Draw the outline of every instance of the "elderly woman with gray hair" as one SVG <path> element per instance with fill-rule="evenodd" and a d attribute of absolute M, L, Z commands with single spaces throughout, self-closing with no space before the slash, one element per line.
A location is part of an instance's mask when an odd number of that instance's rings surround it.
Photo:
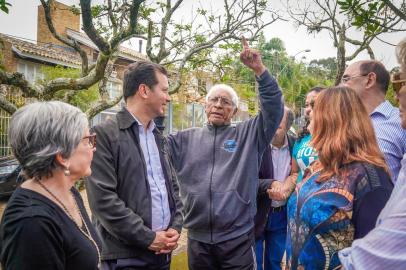
<path fill-rule="evenodd" d="M 21 165 L 26 179 L 15 191 L 9 201 L 1 222 L 0 233 L 1 263 L 5 269 L 73 269 L 97 269 L 100 261 L 100 243 L 84 207 L 81 197 L 74 185 L 77 180 L 91 174 L 91 163 L 95 149 L 95 135 L 90 135 L 88 127 L 88 121 L 84 113 L 78 109 L 68 104 L 56 101 L 35 103 L 22 107 L 13 114 L 9 130 L 9 139 L 13 153 Z"/>

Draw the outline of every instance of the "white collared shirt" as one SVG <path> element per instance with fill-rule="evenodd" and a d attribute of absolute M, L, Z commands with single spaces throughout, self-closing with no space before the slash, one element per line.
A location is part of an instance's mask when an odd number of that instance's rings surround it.
<path fill-rule="evenodd" d="M 291 156 L 287 138 L 287 136 L 285 136 L 285 141 L 284 145 L 280 148 L 275 147 L 271 143 L 271 151 L 273 166 L 273 173 L 274 179 L 280 182 L 284 182 L 289 175 L 290 175 L 291 167 Z M 284 201 L 278 201 L 272 200 L 272 207 L 278 207 L 286 204 L 286 200 Z"/>

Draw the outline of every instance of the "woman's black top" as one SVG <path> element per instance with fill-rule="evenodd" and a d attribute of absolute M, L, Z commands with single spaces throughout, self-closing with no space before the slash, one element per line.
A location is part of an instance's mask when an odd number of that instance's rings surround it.
<path fill-rule="evenodd" d="M 48 198 L 34 191 L 19 187 L 15 191 L 9 201 L 3 216 L 0 227 L 0 239 L 1 261 L 2 265 L 5 270 L 11 270 L 15 269 L 22 270 L 26 269 L 53 270 L 65 269 L 68 270 L 92 270 L 97 269 L 98 261 L 98 256 L 97 251 L 93 243 L 81 232 L 77 226 L 65 213 L 61 208 Z M 71 188 L 82 215 L 93 238 L 100 248 L 101 244 L 87 214 L 81 196 L 75 188 Z"/>

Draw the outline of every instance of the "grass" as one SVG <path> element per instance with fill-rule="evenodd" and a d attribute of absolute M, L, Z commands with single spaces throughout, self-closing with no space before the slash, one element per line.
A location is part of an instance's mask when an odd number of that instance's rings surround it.
<path fill-rule="evenodd" d="M 173 270 L 188 270 L 187 258 L 187 254 L 186 251 L 180 253 L 175 256 L 172 256 L 171 266 L 170 269 Z"/>

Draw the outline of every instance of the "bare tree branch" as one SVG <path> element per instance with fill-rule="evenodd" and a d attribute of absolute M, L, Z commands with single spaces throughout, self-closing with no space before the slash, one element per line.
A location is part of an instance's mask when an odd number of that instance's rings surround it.
<path fill-rule="evenodd" d="M 153 23 L 152 21 L 148 21 L 147 41 L 146 50 L 147 55 L 148 55 L 151 60 L 151 61 L 155 62 L 155 57 L 152 52 L 153 47 L 152 49 L 153 30 Z"/>
<path fill-rule="evenodd" d="M 387 0 L 383 0 L 383 1 L 396 15 L 404 21 L 406 21 L 406 14 L 396 7 L 391 1 Z"/>
<path fill-rule="evenodd" d="M 17 106 L 16 106 L 10 102 L 5 98 L 5 96 L 0 94 L 0 108 L 1 108 L 11 115 L 17 110 Z"/>
<path fill-rule="evenodd" d="M 102 100 L 106 100 L 109 99 L 109 95 L 107 89 L 107 84 L 111 74 L 114 68 L 114 65 L 113 65 L 116 58 L 111 58 L 108 63 L 103 77 L 99 82 L 98 86 L 99 88 L 99 94 Z"/>
<path fill-rule="evenodd" d="M 112 25 L 113 33 L 113 35 L 116 35 L 117 33 L 117 23 L 113 13 L 113 8 L 111 0 L 107 0 L 108 12 L 109 19 Z"/>
<path fill-rule="evenodd" d="M 176 92 L 181 84 L 182 75 L 188 67 L 188 63 L 199 63 L 199 56 L 214 60 L 211 49 L 217 44 L 237 39 L 243 34 L 249 39 L 254 39 L 263 28 L 281 18 L 275 12 L 269 16 L 265 0 L 224 0 L 225 9 L 206 11 L 203 7 L 194 14 L 190 23 L 184 23 L 180 16 L 175 15 L 184 0 L 169 0 L 157 3 L 153 2 L 152 6 L 142 5 L 145 0 L 107 0 L 97 8 L 92 10 L 98 13 L 92 16 L 91 0 L 80 0 L 80 11 L 82 18 L 83 30 L 98 49 L 99 53 L 96 63 L 90 66 L 82 56 L 83 73 L 80 78 L 59 78 L 48 81 L 43 81 L 36 85 L 30 85 L 21 74 L 11 74 L 4 72 L 0 72 L 0 83 L 6 83 L 20 87 L 24 96 L 47 100 L 54 98 L 56 93 L 61 90 L 65 91 L 63 97 L 57 97 L 70 103 L 74 101 L 80 90 L 87 89 L 98 82 L 100 101 L 96 102 L 87 110 L 87 114 L 91 116 L 117 103 L 119 99 L 109 101 L 106 86 L 117 51 L 121 42 L 133 37 L 142 38 L 147 41 L 147 54 L 152 62 L 169 64 L 171 69 L 175 71 L 176 79 L 172 93 Z M 53 24 L 51 4 L 55 0 L 40 0 L 46 10 L 48 26 L 56 39 L 68 46 L 80 48 L 76 42 L 57 33 Z M 202 22 L 206 21 L 207 27 Z"/>
<path fill-rule="evenodd" d="M 338 1 L 328 0 L 302 0 L 296 10 L 288 1 L 287 10 L 291 17 L 296 21 L 298 25 L 306 27 L 309 32 L 318 32 L 323 30 L 327 30 L 332 38 L 337 51 L 337 65 L 336 84 L 340 83 L 343 74 L 346 66 L 346 61 L 349 61 L 355 58 L 361 52 L 366 50 L 373 60 L 375 56 L 371 47 L 370 46 L 371 42 L 380 34 L 388 32 L 394 32 L 393 27 L 399 21 L 388 21 L 385 23 L 385 27 L 382 27 L 372 34 L 364 31 L 362 41 L 356 40 L 351 38 L 348 30 L 352 27 L 351 20 L 346 16 L 342 14 L 340 16 L 338 9 Z M 356 47 L 355 51 L 350 55 L 347 54 L 346 45 L 351 44 Z"/>
<path fill-rule="evenodd" d="M 93 104 L 85 113 L 89 119 L 91 119 L 100 112 L 112 107 L 119 103 L 122 98 L 121 96 L 113 100 L 101 100 Z"/>
<path fill-rule="evenodd" d="M 119 32 L 115 35 L 113 37 L 111 40 L 110 45 L 111 43 L 111 48 L 116 49 L 119 44 L 137 34 L 136 30 L 137 26 L 138 13 L 139 11 L 140 5 L 146 0 L 132 0 L 132 4 L 130 8 L 130 22 L 128 26 L 125 30 Z"/>
<path fill-rule="evenodd" d="M 83 29 L 87 35 L 93 42 L 98 48 L 98 49 L 106 55 L 112 54 L 111 53 L 111 48 L 109 44 L 103 37 L 99 35 L 93 23 L 91 9 L 91 0 L 80 0 L 81 9 L 82 13 L 82 17 Z"/>
<path fill-rule="evenodd" d="M 96 83 L 103 78 L 106 66 L 111 56 L 107 56 L 102 53 L 99 53 L 95 68 L 91 70 L 87 76 L 76 79 L 68 78 L 59 78 L 49 81 L 42 85 L 43 89 L 41 92 L 45 99 L 47 99 L 58 91 L 63 89 L 78 90 L 86 89 Z"/>
<path fill-rule="evenodd" d="M 39 87 L 34 85 L 30 85 L 28 82 L 21 73 L 16 72 L 14 73 L 10 73 L 0 70 L 0 84 L 3 84 L 13 86 L 20 88 L 22 92 L 24 97 L 34 97 L 38 98 L 41 94 L 43 90 Z"/>

